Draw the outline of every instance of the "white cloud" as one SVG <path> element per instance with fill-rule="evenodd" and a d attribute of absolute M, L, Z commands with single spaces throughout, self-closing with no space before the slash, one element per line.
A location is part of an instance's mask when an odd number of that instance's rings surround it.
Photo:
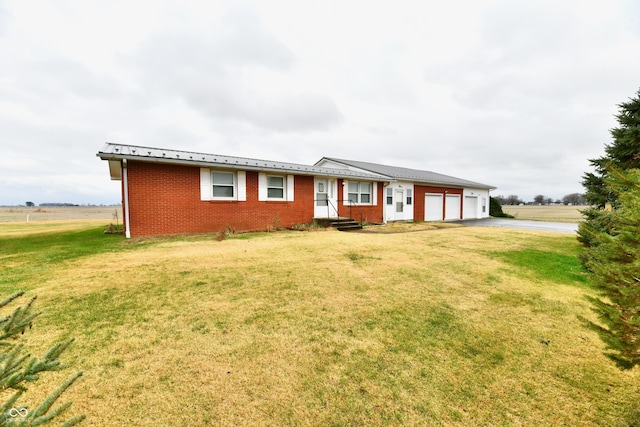
<path fill-rule="evenodd" d="M 110 1 L 73 0 L 20 2 L 0 1 L 0 204 L 24 203 L 26 194 L 35 201 L 109 202 L 120 199 L 117 183 L 109 181 L 107 166 L 94 157 L 104 141 L 138 144 L 307 163 L 313 163 L 324 155 L 427 169 L 498 186 L 497 194 L 517 194 L 526 199 L 541 193 L 554 198 L 581 191 L 580 176 L 588 168 L 587 159 L 601 154 L 615 121 L 616 105 L 637 92 L 640 63 L 640 8 L 635 1 L 482 1 L 422 2 L 332 1 L 311 3 L 287 1 Z"/>

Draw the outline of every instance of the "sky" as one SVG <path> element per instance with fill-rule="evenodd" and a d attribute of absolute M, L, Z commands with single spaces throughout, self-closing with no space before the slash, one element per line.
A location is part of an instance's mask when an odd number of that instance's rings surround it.
<path fill-rule="evenodd" d="M 603 155 L 620 103 L 636 95 L 640 87 L 640 2 L 633 0 L 567 0 L 331 1 L 270 1 L 0 0 L 0 206 L 33 203 L 120 204 L 120 182 L 110 180 L 107 164 L 95 155 L 108 142 L 309 164 L 326 156 L 433 171 L 495 186 L 492 195 L 517 195 L 526 202 L 539 194 L 555 199 L 582 191 L 581 175 L 590 170 L 588 159 Z"/>

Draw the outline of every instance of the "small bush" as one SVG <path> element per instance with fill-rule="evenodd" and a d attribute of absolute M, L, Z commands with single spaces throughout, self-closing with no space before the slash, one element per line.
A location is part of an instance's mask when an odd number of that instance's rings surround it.
<path fill-rule="evenodd" d="M 498 200 L 492 197 L 490 197 L 490 216 L 494 217 L 513 218 L 514 218 L 514 216 L 509 214 L 504 213 L 500 204 Z"/>

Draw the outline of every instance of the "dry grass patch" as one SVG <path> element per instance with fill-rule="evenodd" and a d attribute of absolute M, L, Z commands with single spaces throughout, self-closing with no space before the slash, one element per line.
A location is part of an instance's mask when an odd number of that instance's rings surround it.
<path fill-rule="evenodd" d="M 85 206 L 63 207 L 18 207 L 0 207 L 0 223 L 9 222 L 25 222 L 83 220 L 97 219 L 106 220 L 112 220 L 116 214 L 122 223 L 122 208 L 118 206 Z"/>
<path fill-rule="evenodd" d="M 526 220 L 546 221 L 557 222 L 577 223 L 583 221 L 583 217 L 579 211 L 586 209 L 586 206 L 566 206 L 562 205 L 542 206 L 527 205 L 519 206 L 508 206 L 502 206 L 503 211 L 508 214 L 515 216 L 517 219 Z"/>
<path fill-rule="evenodd" d="M 73 391 L 76 412 L 87 412 L 89 425 L 417 425 L 628 425 L 637 419 L 635 396 L 640 390 L 638 371 L 620 373 L 603 355 L 600 340 L 578 322 L 576 315 L 591 316 L 584 296 L 592 292 L 579 275 L 566 275 L 563 269 L 547 269 L 544 274 L 533 274 L 529 262 L 545 262 L 556 254 L 566 267 L 573 264 L 564 256 L 577 250 L 575 239 L 562 235 L 500 229 L 456 227 L 421 233 L 392 234 L 327 232 L 319 233 L 286 232 L 215 241 L 214 236 L 126 242 L 126 250 L 97 253 L 51 265 L 31 291 L 38 294 L 44 313 L 32 335 L 34 340 L 53 335 L 78 337 L 76 345 L 65 358 L 86 374 Z M 530 249 L 542 251 L 547 258 L 531 256 Z"/>
<path fill-rule="evenodd" d="M 366 226 L 363 230 L 363 232 L 378 233 L 399 233 L 418 231 L 422 231 L 442 229 L 461 227 L 461 224 L 444 222 L 415 222 L 400 221 L 396 222 L 392 222 L 382 225 L 372 225 Z"/>
<path fill-rule="evenodd" d="M 16 238 L 38 234 L 45 234 L 67 232 L 77 231 L 99 226 L 107 226 L 109 221 L 102 219 L 89 219 L 79 220 L 46 220 L 34 222 L 12 222 L 0 223 L 0 237 L 9 237 Z"/>

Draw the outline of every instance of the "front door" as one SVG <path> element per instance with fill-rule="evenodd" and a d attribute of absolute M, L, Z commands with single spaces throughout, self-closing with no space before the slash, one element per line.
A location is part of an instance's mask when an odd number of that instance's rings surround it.
<path fill-rule="evenodd" d="M 338 218 L 337 207 L 337 188 L 335 180 L 315 178 L 314 183 L 315 188 L 314 207 L 314 217 L 319 218 Z"/>
<path fill-rule="evenodd" d="M 393 221 L 405 219 L 404 218 L 405 205 L 404 200 L 404 193 L 403 189 L 397 188 L 387 187 L 386 190 L 386 209 L 385 207 L 387 221 Z"/>

